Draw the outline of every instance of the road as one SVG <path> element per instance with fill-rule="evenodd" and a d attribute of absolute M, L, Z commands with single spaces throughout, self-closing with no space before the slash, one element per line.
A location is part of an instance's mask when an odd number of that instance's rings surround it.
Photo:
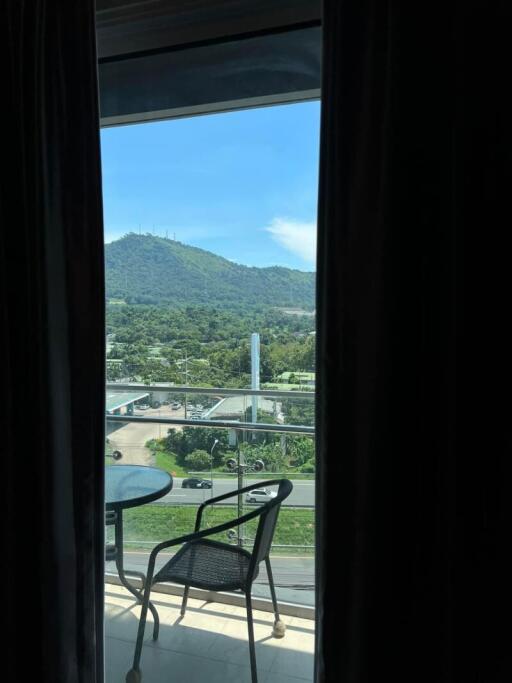
<path fill-rule="evenodd" d="M 145 446 L 148 440 L 162 438 L 166 436 L 171 425 L 166 424 L 142 423 L 109 423 L 107 416 L 107 434 L 112 450 L 119 450 L 124 455 L 121 464 L 153 465 L 152 453 Z M 184 408 L 174 411 L 168 406 L 163 406 L 158 409 L 149 409 L 142 411 L 135 410 L 134 415 L 139 416 L 173 418 L 184 418 Z M 182 430 L 181 426 L 174 426 L 178 430 Z"/>
<path fill-rule="evenodd" d="M 181 488 L 182 478 L 175 478 L 172 491 L 157 502 L 165 502 L 174 504 L 187 503 L 193 503 L 198 504 L 211 497 L 232 491 L 237 488 L 237 477 L 227 479 L 213 479 L 213 489 L 195 489 Z M 305 481 L 293 481 L 293 490 L 289 497 L 284 501 L 283 505 L 298 506 L 314 506 L 315 498 L 315 482 L 311 480 Z M 273 474 L 269 474 L 265 479 L 244 479 L 244 485 L 251 485 L 255 488 L 258 488 L 259 482 L 272 478 Z M 206 473 L 204 478 L 209 479 Z"/>
<path fill-rule="evenodd" d="M 126 423 L 110 432 L 108 436 L 111 449 L 122 451 L 123 457 L 119 464 L 129 464 L 154 465 L 154 459 L 149 450 L 145 447 L 145 443 L 151 439 L 165 437 L 170 425 L 166 424 Z M 203 490 L 181 489 L 182 478 L 175 478 L 172 492 L 158 502 L 183 503 L 201 503 L 205 497 L 220 495 L 237 488 L 237 478 L 233 476 L 225 479 L 214 479 L 213 494 L 211 489 Z M 297 505 L 314 506 L 315 496 L 315 482 L 311 480 L 295 480 L 293 491 L 283 505 Z M 158 409 L 148 409 L 144 411 L 135 411 L 135 415 L 144 415 L 154 417 L 165 417 L 184 418 L 184 407 L 174 411 L 170 406 L 163 406 Z M 256 489 L 260 480 L 274 478 L 270 472 L 264 479 L 244 479 L 244 485 L 254 484 Z M 202 477 L 209 479 L 209 472 L 205 472 Z M 110 423 L 110 429 L 115 423 Z M 180 430 L 180 426 L 175 429 Z"/>

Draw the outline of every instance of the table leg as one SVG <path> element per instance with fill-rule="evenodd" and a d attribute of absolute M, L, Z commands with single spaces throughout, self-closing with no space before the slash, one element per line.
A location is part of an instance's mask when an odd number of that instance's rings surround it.
<path fill-rule="evenodd" d="M 123 586 L 136 598 L 138 603 L 142 604 L 144 591 L 146 580 L 146 575 L 141 572 L 129 570 L 126 572 L 124 568 L 123 553 L 124 546 L 123 537 L 123 523 L 122 510 L 116 511 L 115 526 L 116 566 L 120 580 Z M 159 628 L 159 614 L 151 601 L 148 605 L 154 620 L 153 637 L 154 641 L 158 638 Z M 141 578 L 142 585 L 140 590 L 131 585 L 127 578 L 127 574 Z"/>

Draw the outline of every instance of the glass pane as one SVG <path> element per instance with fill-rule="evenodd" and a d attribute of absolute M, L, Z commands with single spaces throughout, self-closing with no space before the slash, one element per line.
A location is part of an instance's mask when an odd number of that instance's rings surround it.
<path fill-rule="evenodd" d="M 315 453 L 315 272 L 319 102 L 311 102 L 104 130 L 102 134 L 106 245 L 107 343 L 107 402 L 105 458 L 108 482 L 120 466 L 130 475 L 130 491 L 107 501 L 107 512 L 119 515 L 107 517 L 107 544 L 118 549 L 118 563 L 107 562 L 106 572 L 119 574 L 119 552 L 126 571 L 146 573 L 150 551 L 158 544 L 194 531 L 198 506 L 226 493 L 230 496 L 204 508 L 200 529 L 230 524 L 211 538 L 253 553 L 261 515 L 237 525 L 239 516 L 267 510 L 279 488 L 264 482 L 286 478 L 294 484 L 291 494 L 283 501 L 273 535 L 270 554 L 278 602 L 310 607 L 314 605 Z M 252 589 L 254 597 L 271 598 L 265 562 L 261 562 Z M 177 545 L 158 555 L 157 571 L 176 554 Z M 165 488 L 166 472 L 172 477 L 172 489 Z M 132 574 L 125 592 L 138 578 Z M 158 469 L 156 481 L 147 468 Z"/>

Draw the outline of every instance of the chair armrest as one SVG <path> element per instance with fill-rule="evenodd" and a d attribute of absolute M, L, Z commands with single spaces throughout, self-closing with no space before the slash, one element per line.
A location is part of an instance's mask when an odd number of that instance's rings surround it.
<path fill-rule="evenodd" d="M 203 502 L 199 507 L 196 514 L 195 532 L 199 531 L 201 523 L 202 514 L 205 507 L 213 504 L 219 501 L 234 497 L 252 490 L 256 487 L 252 484 L 240 489 L 235 490 L 215 497 Z M 278 485 L 280 484 L 282 480 L 268 480 L 259 485 L 265 486 Z"/>

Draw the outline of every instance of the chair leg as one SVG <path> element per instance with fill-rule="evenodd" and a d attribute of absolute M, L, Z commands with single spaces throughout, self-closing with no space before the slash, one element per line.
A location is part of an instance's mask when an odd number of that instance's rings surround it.
<path fill-rule="evenodd" d="M 285 623 L 281 621 L 279 613 L 272 572 L 269 558 L 267 557 L 265 560 L 266 567 L 269 583 L 272 599 L 275 617 L 275 620 L 273 630 L 273 636 L 277 638 L 285 637 L 284 636 L 286 629 Z"/>
<path fill-rule="evenodd" d="M 153 629 L 153 640 L 157 641 L 159 634 L 159 616 L 157 611 L 153 604 L 150 601 L 148 607 L 152 614 L 154 622 Z"/>
<path fill-rule="evenodd" d="M 248 623 L 249 648 L 250 652 L 251 674 L 252 683 L 257 683 L 257 673 L 255 649 L 254 634 L 253 618 L 252 611 L 252 603 L 250 589 L 246 594 L 247 619 Z"/>
<path fill-rule="evenodd" d="M 182 617 L 185 615 L 188 598 L 189 593 L 189 589 L 190 587 L 186 585 L 184 588 L 183 598 L 182 603 L 181 610 L 180 612 Z"/>
<path fill-rule="evenodd" d="M 141 680 L 141 674 L 139 666 L 142 650 L 145 627 L 150 597 L 151 586 L 148 582 L 145 589 L 142 604 L 141 616 L 139 622 L 134 658 L 132 668 L 127 674 L 126 679 L 126 683 L 139 683 Z"/>

